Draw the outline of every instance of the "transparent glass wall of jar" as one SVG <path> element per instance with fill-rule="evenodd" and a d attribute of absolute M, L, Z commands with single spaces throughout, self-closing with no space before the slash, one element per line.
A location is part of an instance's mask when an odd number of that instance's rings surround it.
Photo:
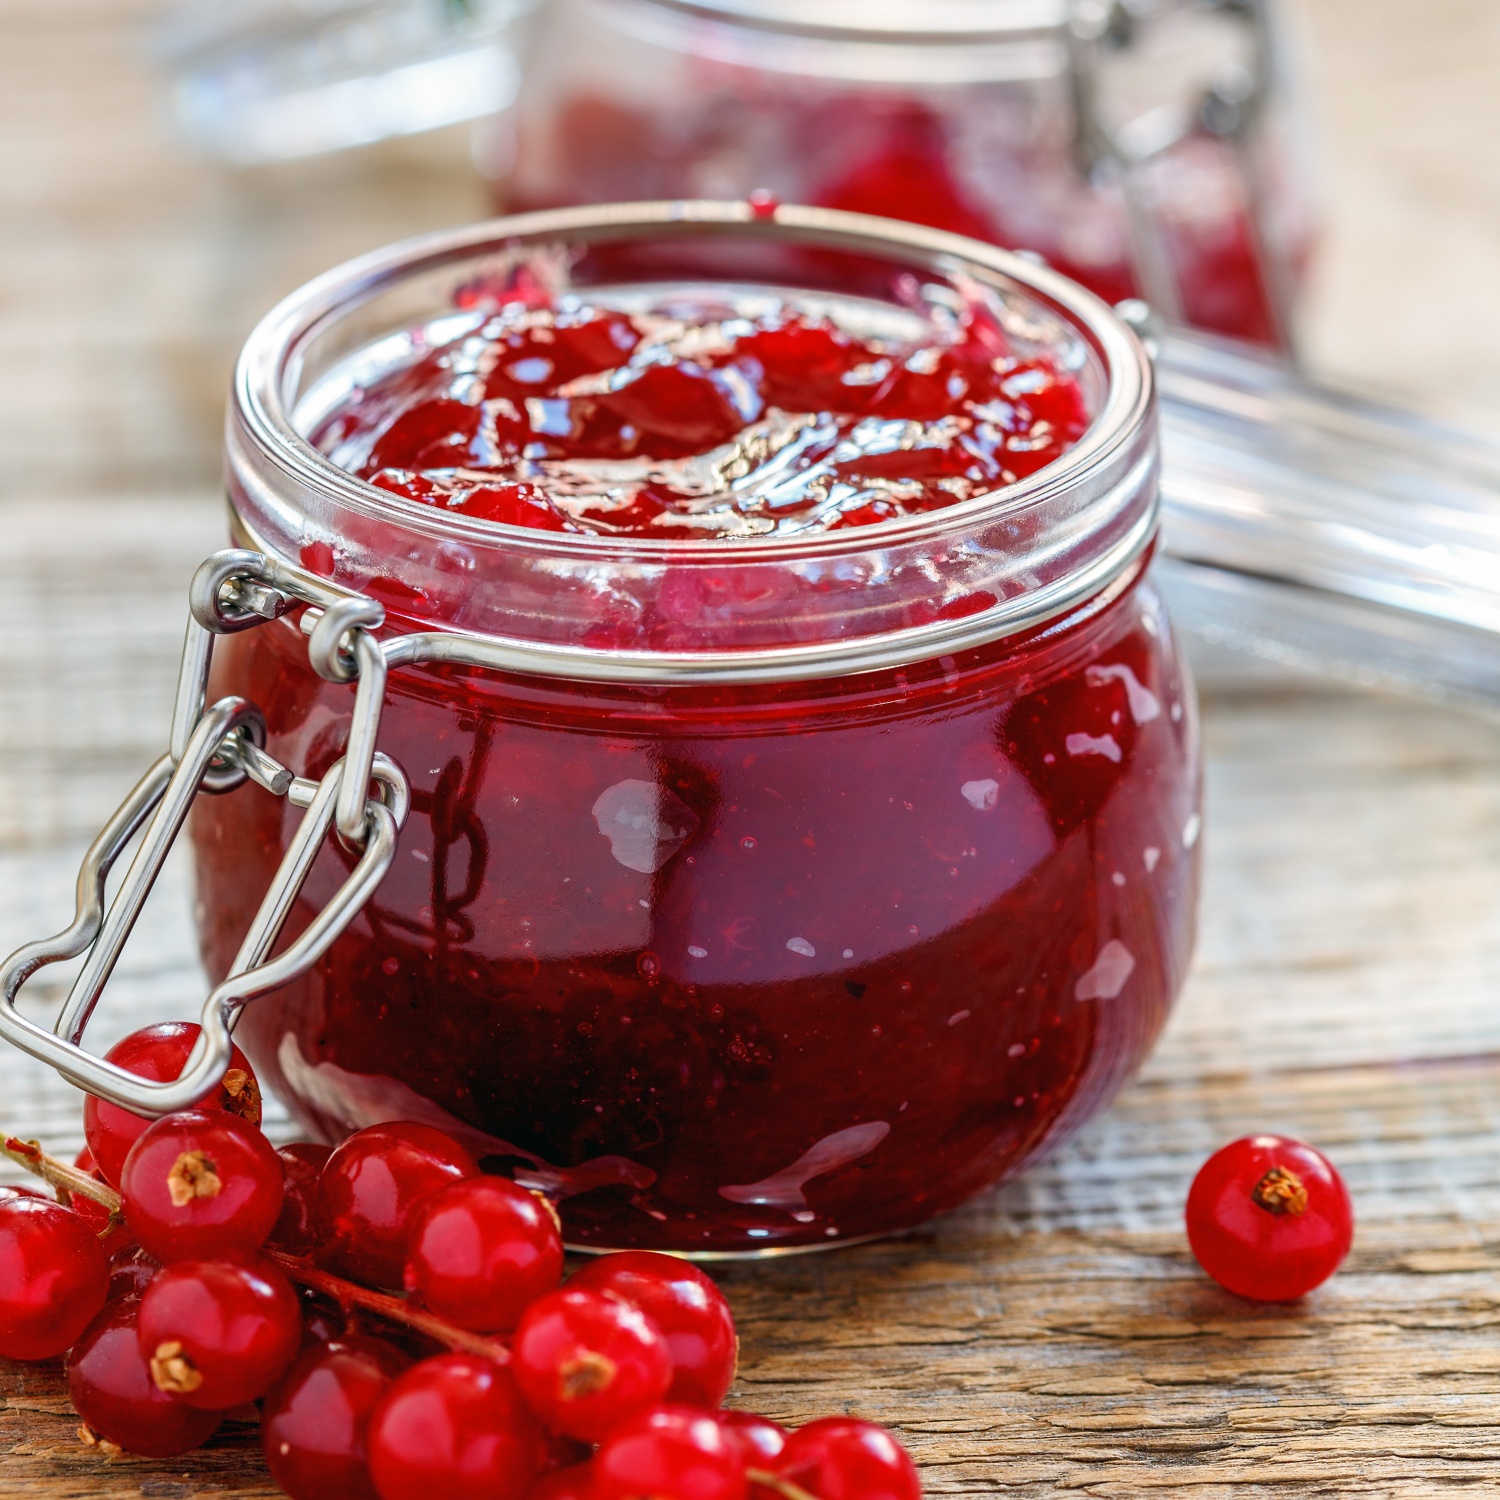
<path fill-rule="evenodd" d="M 1140 294 L 1171 320 L 1269 346 L 1290 348 L 1313 223 L 1307 120 L 1278 0 L 889 0 L 856 6 L 837 0 L 556 0 L 540 20 L 515 106 L 496 129 L 485 156 L 504 208 L 514 210 L 640 198 L 743 197 L 761 191 L 776 199 L 888 215 L 1031 251 L 1111 301 Z"/>

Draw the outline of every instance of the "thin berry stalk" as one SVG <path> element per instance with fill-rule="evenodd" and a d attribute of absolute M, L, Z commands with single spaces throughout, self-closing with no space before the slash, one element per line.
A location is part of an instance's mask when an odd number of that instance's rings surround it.
<path fill-rule="evenodd" d="M 756 1468 L 751 1468 L 746 1471 L 746 1476 L 750 1483 L 772 1491 L 782 1496 L 784 1500 L 818 1500 L 811 1493 L 789 1480 L 780 1477 L 769 1471 Z"/>
<path fill-rule="evenodd" d="M 52 1185 L 68 1193 L 89 1198 L 109 1209 L 112 1214 L 118 1214 L 123 1206 L 120 1194 L 109 1186 L 77 1168 L 45 1153 L 36 1141 L 23 1141 L 15 1137 L 6 1137 L 3 1148 L 7 1157 Z"/>
<path fill-rule="evenodd" d="M 422 1333 L 456 1351 L 474 1354 L 500 1364 L 508 1363 L 511 1354 L 504 1344 L 461 1329 L 443 1319 L 418 1310 L 402 1299 L 366 1288 L 318 1268 L 304 1259 L 266 1246 L 261 1253 L 275 1264 L 292 1280 L 337 1301 L 343 1311 L 359 1308 Z"/>

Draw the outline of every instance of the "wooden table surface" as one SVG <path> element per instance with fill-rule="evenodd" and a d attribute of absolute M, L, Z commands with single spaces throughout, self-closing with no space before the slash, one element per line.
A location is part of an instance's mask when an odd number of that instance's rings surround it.
<path fill-rule="evenodd" d="M 1500 729 L 1477 718 L 1206 663 L 1207 884 L 1199 959 L 1165 1040 L 1113 1110 L 1026 1179 L 900 1241 L 724 1271 L 745 1346 L 735 1400 L 790 1421 L 847 1409 L 899 1428 L 934 1494 L 1424 1495 L 1500 1483 L 1500 1005 Z M 0 861 L 0 944 L 56 929 L 68 907 L 77 854 L 126 786 L 163 744 L 187 576 L 219 540 L 218 425 L 232 352 L 258 312 L 307 275 L 373 244 L 483 211 L 461 131 L 276 171 L 224 174 L 185 155 L 161 133 L 134 0 L 0 0 Z M 1322 50 L 1333 212 L 1308 341 L 1320 365 L 1414 397 L 1500 403 L 1500 155 L 1500 9 L 1490 0 L 1313 0 L 1307 21 Z M 1252 1129 L 1283 1129 L 1322 1144 L 1347 1174 L 1360 1219 L 1348 1267 L 1301 1306 L 1255 1309 L 1218 1291 L 1195 1270 L 1179 1229 L 1180 1204 L 1196 1164 L 1220 1142 Z M 78 1443 L 55 1366 L 0 1370 L 0 1496 L 270 1495 L 252 1432 L 230 1428 L 202 1453 L 165 1464 L 106 1458 Z M 184 870 L 170 867 L 101 1012 L 99 1040 L 198 1003 Z M 0 1066 L 0 1123 L 68 1150 L 78 1144 L 77 1097 L 40 1068 L 8 1057 Z"/>

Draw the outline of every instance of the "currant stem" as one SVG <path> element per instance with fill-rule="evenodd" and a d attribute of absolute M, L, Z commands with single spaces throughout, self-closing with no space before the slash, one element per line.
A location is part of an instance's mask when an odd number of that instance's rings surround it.
<path fill-rule="evenodd" d="M 503 1343 L 461 1329 L 436 1316 L 419 1311 L 400 1298 L 368 1289 L 317 1268 L 306 1260 L 266 1246 L 261 1253 L 275 1264 L 292 1280 L 332 1298 L 345 1310 L 356 1307 L 411 1328 L 457 1351 L 474 1354 L 501 1365 L 509 1363 L 510 1351 Z"/>
<path fill-rule="evenodd" d="M 770 1490 L 782 1496 L 784 1500 L 818 1500 L 812 1494 L 794 1483 L 763 1469 L 751 1468 L 746 1471 L 746 1476 L 750 1483 Z"/>
<path fill-rule="evenodd" d="M 52 1185 L 68 1193 L 91 1199 L 109 1209 L 112 1214 L 118 1214 L 122 1206 L 121 1196 L 112 1188 L 82 1171 L 44 1152 L 36 1141 L 27 1142 L 15 1137 L 6 1137 L 3 1149 L 7 1157 Z"/>
<path fill-rule="evenodd" d="M 354 1306 L 415 1330 L 456 1351 L 478 1355 L 498 1364 L 507 1364 L 511 1356 L 505 1344 L 463 1330 L 437 1317 L 414 1308 L 402 1299 L 368 1289 L 312 1266 L 305 1260 L 267 1246 L 261 1253 L 277 1265 L 290 1279 L 332 1298 L 345 1310 Z M 119 1192 L 43 1151 L 39 1144 L 7 1136 L 2 1147 L 6 1156 L 51 1185 L 94 1200 L 118 1216 L 124 1202 Z M 787 1500 L 800 1500 L 800 1496 L 789 1496 Z"/>

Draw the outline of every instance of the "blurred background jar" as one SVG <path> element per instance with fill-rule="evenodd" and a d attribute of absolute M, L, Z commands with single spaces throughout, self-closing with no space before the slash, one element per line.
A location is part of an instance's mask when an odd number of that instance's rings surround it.
<path fill-rule="evenodd" d="M 515 100 L 480 152 L 506 211 L 633 199 L 751 196 L 894 216 L 1034 252 L 1111 301 L 1142 295 L 1171 321 L 1289 350 L 1315 224 L 1306 111 L 1285 19 L 1273 0 L 745 0 L 551 0 L 538 17 Z"/>
<path fill-rule="evenodd" d="M 169 75 L 168 111 L 181 134 L 211 156 L 240 167 L 311 156 L 495 115 L 513 102 L 519 78 L 517 55 L 537 0 L 235 0 L 185 0 L 168 11 L 155 29 L 154 50 Z"/>

